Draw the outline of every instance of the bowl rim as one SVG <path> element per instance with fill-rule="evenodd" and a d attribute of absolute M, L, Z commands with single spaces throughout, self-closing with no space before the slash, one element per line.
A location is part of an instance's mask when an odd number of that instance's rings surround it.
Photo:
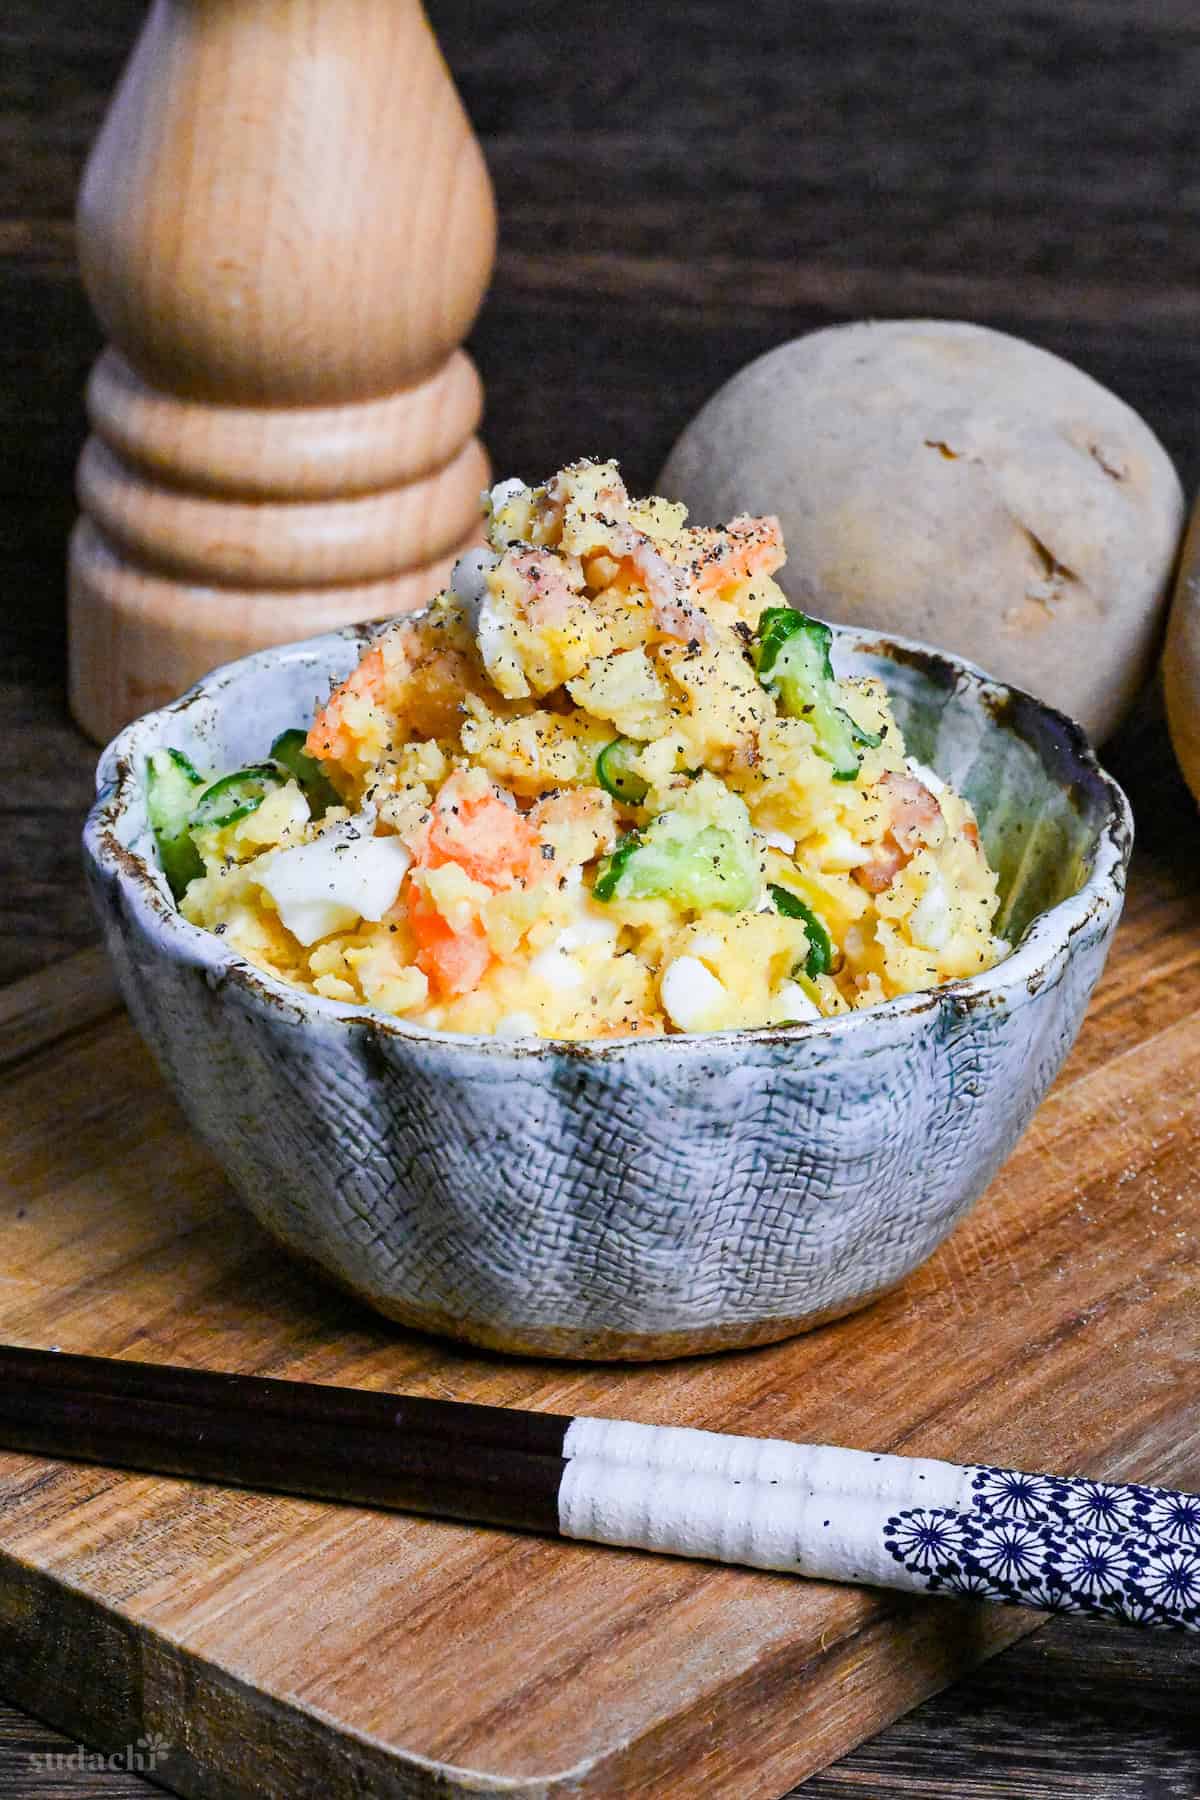
<path fill-rule="evenodd" d="M 954 694 L 970 688 L 1003 731 L 1002 715 L 1013 708 L 1039 720 L 1058 738 L 1066 758 L 1062 787 L 1084 783 L 1104 799 L 1090 870 L 1080 889 L 1032 918 L 1008 954 L 986 971 L 843 1014 L 795 1025 L 597 1039 L 510 1038 L 447 1031 L 414 1023 L 365 1003 L 334 1001 L 295 987 L 225 946 L 218 935 L 185 919 L 169 896 L 160 871 L 120 841 L 118 826 L 139 791 L 142 740 L 156 735 L 163 722 L 280 661 L 302 663 L 331 660 L 334 647 L 353 640 L 363 649 L 394 621 L 388 619 L 349 626 L 263 649 L 215 667 L 177 698 L 130 721 L 102 751 L 96 768 L 97 795 L 82 832 L 85 858 L 100 876 L 117 887 L 142 929 L 172 960 L 203 969 L 214 983 L 232 983 L 277 1016 L 288 1007 L 319 1030 L 367 1031 L 454 1054 L 471 1052 L 507 1064 L 548 1056 L 603 1062 L 635 1055 L 642 1062 L 661 1055 L 709 1055 L 752 1046 L 829 1039 L 849 1044 L 861 1032 L 907 1034 L 932 1011 L 962 1014 L 995 1007 L 1023 990 L 1030 999 L 1046 985 L 1049 967 L 1061 953 L 1065 963 L 1078 936 L 1090 922 L 1102 929 L 1121 908 L 1133 838 L 1133 816 L 1125 792 L 1100 764 L 1081 725 L 1026 691 L 995 679 L 965 658 L 896 634 L 830 622 L 836 645 L 893 662 L 915 663 Z"/>

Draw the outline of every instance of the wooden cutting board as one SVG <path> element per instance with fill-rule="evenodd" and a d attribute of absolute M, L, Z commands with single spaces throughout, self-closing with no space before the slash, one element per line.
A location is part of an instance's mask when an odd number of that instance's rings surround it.
<path fill-rule="evenodd" d="M 1200 1303 L 1197 1299 L 1200 1108 L 1200 941 L 1194 892 L 1152 866 L 1136 880 L 1113 959 L 1068 1067 L 1005 1172 L 940 1253 L 897 1292 L 861 1315 L 778 1347 L 654 1367 L 584 1367 L 481 1355 L 395 1329 L 293 1265 L 251 1223 L 185 1125 L 115 1000 L 99 953 L 89 953 L 0 994 L 0 1336 L 7 1341 L 578 1413 L 589 1413 L 1200 1486 Z M 68 1732 L 118 1751 L 151 1735 L 155 1777 L 189 1795 L 299 1797 L 459 1795 L 776 1797 L 1034 1623 L 1035 1616 L 939 1600 L 914 1601 L 755 1573 L 0 1453 L 0 1688 Z"/>

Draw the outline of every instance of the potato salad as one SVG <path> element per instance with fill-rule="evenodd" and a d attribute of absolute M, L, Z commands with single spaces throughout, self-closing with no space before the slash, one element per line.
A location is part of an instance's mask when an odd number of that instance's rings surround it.
<path fill-rule="evenodd" d="M 157 750 L 148 769 L 150 815 L 164 871 L 185 916 L 285 982 L 336 1002 L 366 1004 L 420 1026 L 449 1032 L 575 1040 L 791 1026 L 863 1008 L 990 967 L 1008 948 L 992 931 L 998 892 L 970 805 L 935 773 L 909 759 L 882 684 L 835 673 L 828 627 L 790 607 L 773 579 L 785 550 L 775 518 L 740 516 L 721 527 L 689 526 L 683 506 L 628 496 L 615 462 L 579 461 L 537 487 L 506 481 L 486 496 L 487 543 L 458 562 L 449 591 L 385 628 L 307 728 L 297 721 L 245 769 L 200 771 L 178 749 Z"/>

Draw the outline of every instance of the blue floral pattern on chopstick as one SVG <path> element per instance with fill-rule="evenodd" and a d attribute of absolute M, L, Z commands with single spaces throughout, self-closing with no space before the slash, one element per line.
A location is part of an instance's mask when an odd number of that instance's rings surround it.
<path fill-rule="evenodd" d="M 909 1576 L 913 1587 L 1049 1610 L 1112 1617 L 1124 1623 L 1200 1631 L 1200 1496 L 1135 1484 L 1117 1486 L 1092 1480 L 1034 1475 L 981 1466 L 971 1471 L 969 1510 L 950 1507 L 907 1508 L 888 1517 L 884 1529 L 884 1548 Z"/>

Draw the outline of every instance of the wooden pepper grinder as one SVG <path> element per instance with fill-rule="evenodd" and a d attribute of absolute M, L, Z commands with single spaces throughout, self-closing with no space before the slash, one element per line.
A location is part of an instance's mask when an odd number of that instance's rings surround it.
<path fill-rule="evenodd" d="M 86 396 L 92 429 L 77 475 L 82 514 L 69 550 L 71 707 L 83 729 L 102 741 L 135 715 L 168 700 L 214 665 L 255 648 L 420 605 L 443 584 L 455 557 L 476 538 L 489 463 L 474 433 L 483 407 L 479 377 L 460 347 L 480 304 L 494 258 L 495 218 L 487 170 L 419 0 L 155 0 L 84 173 L 77 216 L 83 281 L 111 344 L 95 366 Z"/>

